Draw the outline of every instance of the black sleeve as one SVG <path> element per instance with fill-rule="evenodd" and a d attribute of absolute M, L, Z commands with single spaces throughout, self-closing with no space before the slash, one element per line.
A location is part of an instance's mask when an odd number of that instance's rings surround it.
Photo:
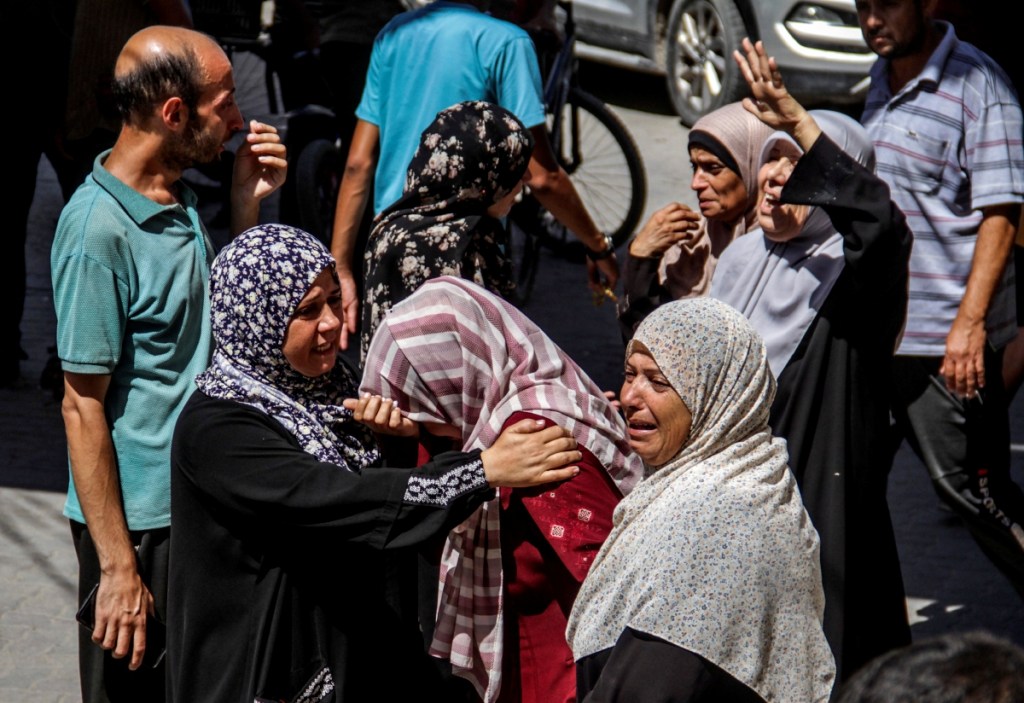
<path fill-rule="evenodd" d="M 894 294 L 905 296 L 912 236 L 903 214 L 891 199 L 889 187 L 883 180 L 862 166 L 842 150 L 823 133 L 799 161 L 783 191 L 782 200 L 788 202 L 820 206 L 827 212 L 835 228 L 844 238 L 844 254 L 847 269 L 851 271 L 855 287 L 866 304 L 892 302 Z"/>
<path fill-rule="evenodd" d="M 172 469 L 195 488 L 212 510 L 222 511 L 227 519 L 240 520 L 280 536 L 287 535 L 315 541 L 363 543 L 376 548 L 407 546 L 423 541 L 458 524 L 495 493 L 487 485 L 478 453 L 450 452 L 415 470 L 370 467 L 357 474 L 317 459 L 300 448 L 295 440 L 277 421 L 259 411 L 234 402 L 210 399 L 197 391 L 182 414 L 176 428 L 172 452 Z"/>
<path fill-rule="evenodd" d="M 638 630 L 626 628 L 611 649 L 596 653 L 577 662 L 577 699 L 585 703 L 616 703 L 628 701 L 671 701 L 675 703 L 696 703 L 728 701 L 732 703 L 763 703 L 763 699 L 752 690 L 725 671 L 694 652 Z"/>
<path fill-rule="evenodd" d="M 623 293 L 617 305 L 617 315 L 624 342 L 630 340 L 636 329 L 646 316 L 659 306 L 668 301 L 668 294 L 660 283 L 658 272 L 661 261 L 661 257 L 635 257 L 627 253 L 622 273 Z"/>

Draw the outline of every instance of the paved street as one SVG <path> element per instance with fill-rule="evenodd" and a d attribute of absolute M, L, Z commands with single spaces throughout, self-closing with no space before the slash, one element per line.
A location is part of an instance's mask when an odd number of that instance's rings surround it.
<path fill-rule="evenodd" d="M 0 701 L 31 700 L 46 703 L 78 700 L 75 615 L 76 567 L 67 524 L 61 513 L 67 480 L 65 445 L 58 404 L 37 383 L 53 339 L 54 322 L 48 270 L 48 252 L 61 203 L 55 178 L 44 160 L 41 165 L 28 245 L 28 283 L 23 344 L 30 357 L 22 366 L 25 385 L 13 390 L 0 390 L 0 577 Z M 890 495 L 915 637 L 981 627 L 1024 644 L 1024 605 L 1007 582 L 983 556 L 954 517 L 939 509 L 922 467 L 904 447 L 890 479 Z M 686 132 L 671 114 L 661 80 L 588 66 L 583 78 L 586 86 L 611 103 L 636 137 L 646 162 L 649 186 L 648 214 L 673 198 L 694 204 L 689 189 L 689 165 L 685 150 Z M 622 347 L 611 306 L 594 307 L 584 283 L 584 268 L 544 254 L 529 314 L 604 388 L 617 388 L 621 379 Z M 1024 445 L 1024 402 L 1019 397 L 1012 411 L 1012 441 Z M 1014 451 L 1014 478 L 1024 485 L 1024 456 Z M 245 114 L 260 114 L 260 105 L 242 103 Z M 628 84 L 629 95 L 613 90 Z"/>

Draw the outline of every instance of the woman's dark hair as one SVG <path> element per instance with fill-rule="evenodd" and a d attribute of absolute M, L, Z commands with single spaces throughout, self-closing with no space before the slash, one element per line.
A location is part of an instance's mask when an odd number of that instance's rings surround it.
<path fill-rule="evenodd" d="M 192 114 L 196 109 L 202 89 L 203 70 L 196 54 L 190 47 L 184 47 L 179 53 L 164 53 L 140 63 L 132 70 L 114 78 L 112 85 L 114 101 L 123 122 L 128 123 L 132 118 L 145 115 L 154 107 L 173 97 L 179 97 Z"/>
<path fill-rule="evenodd" d="M 1018 703 L 1024 700 L 1024 650 L 1011 642 L 983 632 L 949 634 L 925 640 L 880 656 L 863 667 L 841 689 L 835 703 Z"/>

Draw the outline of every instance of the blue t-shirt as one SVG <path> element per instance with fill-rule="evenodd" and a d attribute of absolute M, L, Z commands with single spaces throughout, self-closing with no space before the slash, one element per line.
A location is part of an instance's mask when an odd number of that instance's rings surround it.
<path fill-rule="evenodd" d="M 92 172 L 61 213 L 51 253 L 51 268 L 57 323 L 58 353 L 65 371 L 112 376 L 104 405 L 112 436 L 127 522 L 130 530 L 153 529 L 170 525 L 170 445 L 176 418 L 194 388 L 194 378 L 207 367 L 212 349 L 207 288 L 213 248 L 200 221 L 194 192 L 179 182 L 182 204 L 160 205 L 118 180 L 102 166 L 109 150 L 98 157 Z M 72 479 L 64 512 L 70 519 L 85 522 Z"/>
<path fill-rule="evenodd" d="M 513 113 L 529 128 L 545 121 L 540 73 L 532 41 L 526 32 L 513 24 L 488 16 L 470 5 L 439 0 L 423 8 L 397 16 L 382 29 L 375 40 L 363 95 L 356 112 L 357 117 L 378 127 L 380 132 L 380 153 L 375 176 L 374 212 L 378 213 L 401 197 L 409 164 L 419 144 L 422 132 L 441 110 L 466 100 L 482 100 L 498 104 Z"/>

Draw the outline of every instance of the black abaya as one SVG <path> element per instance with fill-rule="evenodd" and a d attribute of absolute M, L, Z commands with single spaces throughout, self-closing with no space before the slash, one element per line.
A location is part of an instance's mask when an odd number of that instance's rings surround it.
<path fill-rule="evenodd" d="M 172 453 L 172 514 L 168 628 L 168 700 L 192 703 L 279 701 L 445 700 L 437 671 L 424 654 L 418 631 L 403 623 L 387 601 L 381 549 L 407 547 L 448 531 L 494 494 L 482 480 L 478 453 L 449 452 L 415 471 L 370 467 L 357 474 L 320 461 L 300 448 L 293 435 L 269 415 L 230 400 L 213 399 L 197 391 L 179 417 Z M 413 475 L 425 483 L 444 475 L 448 479 L 430 501 L 410 502 L 406 490 Z"/>
<path fill-rule="evenodd" d="M 879 179 L 870 176 L 828 139 L 819 139 L 799 162 L 783 191 L 782 201 L 822 206 L 844 239 L 845 266 L 809 329 L 780 375 L 770 421 L 773 433 L 788 440 L 791 467 L 800 485 L 803 501 L 821 538 L 822 575 L 826 599 L 824 629 L 834 652 L 840 681 L 874 656 L 910 642 L 901 573 L 886 497 L 887 476 L 890 463 L 888 389 L 893 354 L 905 318 L 911 237 L 903 216 L 890 199 L 888 187 Z"/>

